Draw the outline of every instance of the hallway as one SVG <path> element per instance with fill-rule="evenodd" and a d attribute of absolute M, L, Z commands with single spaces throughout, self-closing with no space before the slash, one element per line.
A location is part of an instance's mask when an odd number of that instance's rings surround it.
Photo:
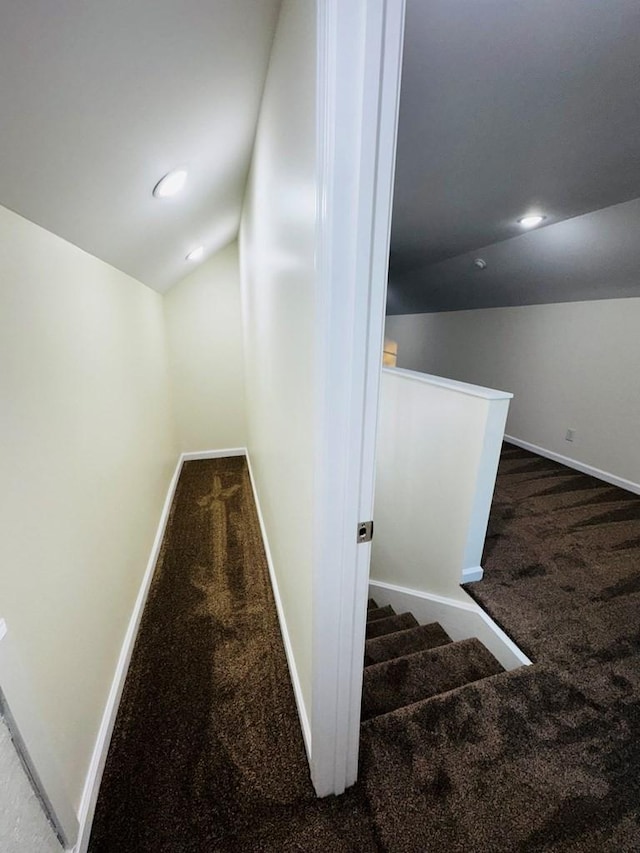
<path fill-rule="evenodd" d="M 311 784 L 245 457 L 231 457 L 184 464 L 126 683 L 100 793 L 90 845 L 90 853 L 208 851 L 364 850 L 376 848 L 356 794 L 317 801 Z"/>

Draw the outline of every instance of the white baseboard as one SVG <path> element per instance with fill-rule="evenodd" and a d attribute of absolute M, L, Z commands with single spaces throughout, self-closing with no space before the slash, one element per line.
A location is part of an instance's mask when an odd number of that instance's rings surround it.
<path fill-rule="evenodd" d="M 182 462 L 218 458 L 241 456 L 247 455 L 247 451 L 245 447 L 238 447 L 240 448 L 235 448 L 216 450 L 208 450 L 188 452 L 182 453 L 181 458 Z"/>
<path fill-rule="evenodd" d="M 462 570 L 462 578 L 461 582 L 462 584 L 480 581 L 483 579 L 484 571 L 481 566 L 477 566 L 473 567 L 469 567 Z"/>
<path fill-rule="evenodd" d="M 170 482 L 151 551 L 124 639 L 93 752 L 80 804 L 79 815 L 80 830 L 77 843 L 74 849 L 76 853 L 86 853 L 89 841 L 94 813 L 103 772 L 124 685 L 144 608 L 162 543 L 183 461 L 182 455 L 178 461 Z"/>
<path fill-rule="evenodd" d="M 402 587 L 384 582 L 371 580 L 369 586 L 369 594 L 380 606 L 391 605 L 398 613 L 411 611 L 421 625 L 437 621 L 454 641 L 475 637 L 480 640 L 506 670 L 510 670 L 533 663 L 501 628 L 461 589 L 463 599 L 459 600 Z"/>
<path fill-rule="evenodd" d="M 282 636 L 291 679 L 292 683 L 308 761 L 311 762 L 312 749 L 311 728 L 298 673 L 292 645 L 288 631 L 285 615 L 270 549 L 268 538 L 252 468 L 249 453 L 246 452 L 247 463 L 262 537 Z"/>
<path fill-rule="evenodd" d="M 547 449 L 505 434 L 504 441 L 536 454 L 552 460 L 603 481 L 636 494 L 640 494 L 640 484 L 634 482 L 594 467 L 587 464 Z"/>

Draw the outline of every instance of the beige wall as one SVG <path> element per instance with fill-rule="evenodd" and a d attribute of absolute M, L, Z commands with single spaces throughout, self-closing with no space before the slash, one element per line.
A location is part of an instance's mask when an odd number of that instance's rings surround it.
<path fill-rule="evenodd" d="M 640 455 L 638 448 L 640 419 L 640 298 L 623 299 L 387 317 L 386 334 L 398 343 L 398 366 L 510 391 L 514 394 L 507 423 L 507 434 L 630 481 L 640 484 Z M 567 428 L 576 429 L 574 442 L 565 441 Z"/>
<path fill-rule="evenodd" d="M 181 452 L 246 446 L 246 433 L 244 387 L 244 365 L 238 257 L 238 245 L 234 242 L 207 261 L 168 292 L 164 300 L 165 315 L 170 359 L 171 386 L 178 441 Z"/>
<path fill-rule="evenodd" d="M 172 431 L 162 297 L 131 278 L 7 210 L 0 207 L 0 446 L 2 450 L 2 488 L 0 492 L 0 609 L 28 670 L 41 711 L 76 809 L 125 632 L 148 559 L 177 452 Z"/>
<path fill-rule="evenodd" d="M 375 535 L 372 544 L 371 579 L 460 600 L 468 600 L 460 586 L 464 570 L 476 570 L 480 565 L 509 400 L 505 393 L 458 382 L 444 381 L 421 373 L 386 368 L 382 373 L 376 468 Z"/>
<path fill-rule="evenodd" d="M 315 201 L 315 121 L 316 5 L 312 0 L 284 0 L 273 47 L 260 116 L 251 174 L 242 219 L 240 250 L 243 298 L 247 394 L 248 444 L 297 669 L 308 715 L 311 709 L 311 626 L 313 504 L 312 499 L 314 445 L 312 392 L 314 379 Z"/>

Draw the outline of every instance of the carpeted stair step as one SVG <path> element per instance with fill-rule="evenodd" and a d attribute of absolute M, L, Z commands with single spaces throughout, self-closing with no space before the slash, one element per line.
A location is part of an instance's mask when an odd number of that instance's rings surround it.
<path fill-rule="evenodd" d="M 367 624 L 366 629 L 366 638 L 369 639 L 398 631 L 402 631 L 417 626 L 418 622 L 412 614 L 408 612 L 376 620 Z"/>
<path fill-rule="evenodd" d="M 365 666 L 380 663 L 420 651 L 424 651 L 447 644 L 453 641 L 438 623 L 431 623 L 377 637 L 366 641 L 365 652 Z"/>
<path fill-rule="evenodd" d="M 368 610 L 374 609 L 378 609 L 378 605 L 373 598 L 369 598 L 367 604 Z"/>
<path fill-rule="evenodd" d="M 362 720 L 366 720 L 454 689 L 504 671 L 503 668 L 479 640 L 472 638 L 368 666 L 364 672 L 362 712 Z"/>
<path fill-rule="evenodd" d="M 396 615 L 395 611 L 393 609 L 390 605 L 387 605 L 382 607 L 374 608 L 369 609 L 367 613 L 367 622 L 370 622 Z"/>

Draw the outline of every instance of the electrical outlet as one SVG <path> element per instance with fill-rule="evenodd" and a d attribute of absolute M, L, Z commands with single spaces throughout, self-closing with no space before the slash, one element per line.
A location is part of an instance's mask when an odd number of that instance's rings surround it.
<path fill-rule="evenodd" d="M 565 437 L 566 441 L 573 442 L 574 440 L 575 433 L 575 429 L 571 428 L 570 428 L 568 429 L 567 429 Z"/>

